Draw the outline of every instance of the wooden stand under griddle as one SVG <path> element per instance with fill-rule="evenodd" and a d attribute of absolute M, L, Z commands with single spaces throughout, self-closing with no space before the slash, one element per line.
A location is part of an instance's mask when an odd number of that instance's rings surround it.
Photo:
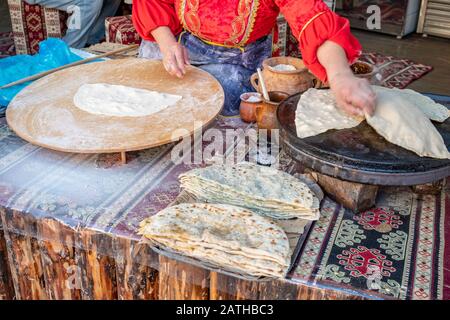
<path fill-rule="evenodd" d="M 379 186 L 345 181 L 309 170 L 307 170 L 321 187 L 331 198 L 345 207 L 357 213 L 372 208 L 375 204 Z"/>

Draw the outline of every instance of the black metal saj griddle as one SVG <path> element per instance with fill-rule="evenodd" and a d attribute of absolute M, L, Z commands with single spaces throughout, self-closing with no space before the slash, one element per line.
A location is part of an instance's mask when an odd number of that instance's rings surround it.
<path fill-rule="evenodd" d="M 279 123 L 282 146 L 289 155 L 306 166 L 320 173 L 336 178 L 352 182 L 377 185 L 403 186 L 424 184 L 437 181 L 450 175 L 450 160 L 442 160 L 419 156 L 414 153 L 389 142 L 382 137 L 364 121 L 356 127 L 350 129 L 336 130 L 331 130 L 316 136 L 301 139 L 296 136 L 295 114 L 300 95 L 298 94 L 290 97 L 280 104 L 277 113 Z M 434 123 L 449 148 L 450 144 L 450 119 L 443 123 Z"/>

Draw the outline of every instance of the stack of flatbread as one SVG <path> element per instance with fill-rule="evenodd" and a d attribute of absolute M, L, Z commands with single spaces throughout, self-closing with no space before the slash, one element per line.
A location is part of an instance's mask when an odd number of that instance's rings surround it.
<path fill-rule="evenodd" d="M 450 154 L 442 137 L 430 120 L 441 122 L 445 121 L 450 115 L 449 111 L 446 107 L 435 102 L 431 99 L 412 90 L 389 89 L 377 86 L 372 86 L 378 96 L 374 115 L 365 115 L 366 122 L 371 126 L 382 136 L 390 142 L 412 151 L 422 157 L 429 157 L 443 159 L 450 159 Z M 355 118 L 347 115 L 338 108 L 334 96 L 330 90 L 310 89 L 301 96 L 297 107 L 295 123 L 298 137 L 303 138 L 314 136 L 328 130 L 350 128 L 357 126 L 365 117 Z"/>
<path fill-rule="evenodd" d="M 260 277 L 283 277 L 286 273 L 290 263 L 288 238 L 282 228 L 273 222 L 251 211 L 238 207 L 227 205 L 191 203 L 186 203 L 166 208 L 155 215 L 141 222 L 139 233 L 155 245 L 161 248 L 208 263 L 213 266 L 232 272 Z"/>
<path fill-rule="evenodd" d="M 221 203 L 244 207 L 262 215 L 275 219 L 285 219 L 300 218 L 308 220 L 317 220 L 320 214 L 319 210 L 320 202 L 316 195 L 306 183 L 284 172 L 275 169 L 246 162 L 230 166 L 222 165 L 215 165 L 204 168 L 195 169 L 180 175 L 181 187 L 199 199 L 212 203 Z"/>

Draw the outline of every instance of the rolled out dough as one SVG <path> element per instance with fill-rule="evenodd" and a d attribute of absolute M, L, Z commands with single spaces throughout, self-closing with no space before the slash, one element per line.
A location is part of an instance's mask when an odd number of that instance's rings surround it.
<path fill-rule="evenodd" d="M 312 88 L 302 94 L 297 107 L 295 120 L 297 135 L 300 138 L 305 138 L 317 135 L 332 129 L 342 129 L 351 128 L 357 126 L 364 118 L 358 118 L 349 116 L 339 109 L 334 96 L 331 90 L 319 90 Z"/>
<path fill-rule="evenodd" d="M 443 159 L 450 159 L 450 154 L 442 137 L 430 120 L 427 114 L 424 113 L 422 109 L 405 97 L 403 93 L 400 93 L 395 90 L 377 90 L 377 105 L 373 116 L 366 114 L 366 121 L 371 126 L 382 136 L 387 140 L 392 143 L 414 152 L 422 157 L 429 157 Z"/>
<path fill-rule="evenodd" d="M 127 117 L 147 116 L 161 111 L 170 106 L 174 105 L 182 98 L 181 96 L 135 88 L 121 85 L 116 85 L 101 83 L 96 83 L 92 84 L 85 84 L 80 87 L 76 93 L 73 99 L 75 106 L 84 111 L 94 114 L 110 116 Z"/>

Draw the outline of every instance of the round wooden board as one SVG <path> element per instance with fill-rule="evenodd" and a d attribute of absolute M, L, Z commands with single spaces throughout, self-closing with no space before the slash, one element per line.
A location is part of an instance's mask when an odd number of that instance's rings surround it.
<path fill-rule="evenodd" d="M 83 153 L 104 153 L 130 151 L 144 149 L 172 142 L 178 138 L 190 135 L 196 130 L 209 124 L 221 111 L 224 101 L 224 92 L 218 81 L 208 73 L 195 67 L 189 67 L 186 75 L 181 79 L 168 75 L 160 61 L 131 58 L 86 64 L 57 72 L 34 82 L 19 93 L 9 105 L 6 114 L 8 124 L 19 137 L 33 144 L 60 151 Z M 87 83 L 107 83 L 163 92 L 182 96 L 181 100 L 174 105 L 154 114 L 143 117 L 119 117 L 96 115 L 78 109 L 73 102 L 73 97 L 80 86 Z"/>

